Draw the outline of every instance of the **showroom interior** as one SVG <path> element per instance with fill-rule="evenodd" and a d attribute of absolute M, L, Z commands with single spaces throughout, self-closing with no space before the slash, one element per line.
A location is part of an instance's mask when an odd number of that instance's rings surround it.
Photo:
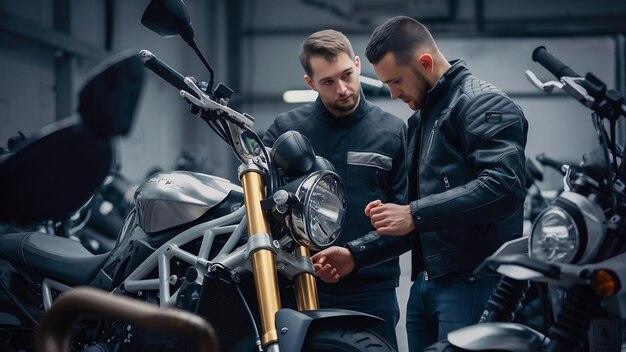
<path fill-rule="evenodd" d="M 321 29 L 334 29 L 346 34 L 362 63 L 362 75 L 376 80 L 374 70 L 365 57 L 365 49 L 373 29 L 392 16 L 403 15 L 413 17 L 428 26 L 446 59 L 463 58 L 473 74 L 496 85 L 521 107 L 529 124 L 526 154 L 543 174 L 543 180 L 537 183 L 540 190 L 549 193 L 562 187 L 562 174 L 535 161 L 535 156 L 543 153 L 554 159 L 575 162 L 599 143 L 587 109 L 562 92 L 543 93 L 526 78 L 525 70 L 531 70 L 543 81 L 554 80 L 554 76 L 530 58 L 534 49 L 542 45 L 581 75 L 592 72 L 610 88 L 626 93 L 626 2 L 622 0 L 568 1 L 508 0 L 185 0 L 198 46 L 215 72 L 215 82 L 223 82 L 234 91 L 229 103 L 231 108 L 254 117 L 253 130 L 261 136 L 278 114 L 296 108 L 305 102 L 285 102 L 285 91 L 308 90 L 298 58 L 301 43 L 310 34 Z M 141 16 L 149 0 L 0 0 L 0 147 L 19 132 L 27 136 L 35 134 L 40 128 L 77 114 L 78 94 L 93 68 L 104 59 L 118 53 L 148 50 L 182 74 L 206 82 L 209 73 L 194 51 L 179 37 L 163 38 L 141 24 Z M 147 70 L 130 133 L 114 139 L 115 157 L 119 173 L 132 182 L 139 183 L 156 170 L 168 171 L 183 168 L 225 178 L 238 185 L 237 170 L 240 162 L 231 150 L 202 120 L 189 113 L 189 107 L 177 90 Z M 368 100 L 405 121 L 414 113 L 400 100 L 391 101 L 387 87 L 362 83 L 363 89 Z M 399 350 L 407 350 L 403 316 L 410 284 L 410 259 L 403 256 L 400 261 L 403 272 L 397 291 L 402 315 L 397 327 Z M 621 119 L 617 125 L 616 140 L 623 145 L 626 140 L 626 127 Z"/>

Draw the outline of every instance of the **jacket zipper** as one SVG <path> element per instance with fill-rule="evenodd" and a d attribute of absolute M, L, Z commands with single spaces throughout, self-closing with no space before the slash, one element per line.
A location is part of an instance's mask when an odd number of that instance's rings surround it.
<path fill-rule="evenodd" d="M 433 127 L 432 127 L 428 142 L 426 151 L 424 155 L 423 154 L 423 158 L 425 158 L 429 155 L 432 145 L 437 127 L 438 127 L 438 123 L 439 119 L 437 119 L 434 123 Z"/>
<path fill-rule="evenodd" d="M 445 191 L 448 191 L 446 190 L 450 189 L 450 183 L 448 175 L 443 175 L 442 179 L 444 186 Z"/>
<path fill-rule="evenodd" d="M 416 177 L 417 188 L 416 190 L 417 196 L 416 200 L 420 198 L 420 164 L 422 159 L 422 155 L 420 155 L 417 159 L 416 165 L 415 167 L 417 168 Z M 420 138 L 418 139 L 418 143 L 422 143 L 419 141 L 423 140 L 423 126 L 423 119 L 424 118 L 420 117 L 419 130 Z M 422 149 L 420 146 L 420 154 L 422 153 L 421 149 Z"/>

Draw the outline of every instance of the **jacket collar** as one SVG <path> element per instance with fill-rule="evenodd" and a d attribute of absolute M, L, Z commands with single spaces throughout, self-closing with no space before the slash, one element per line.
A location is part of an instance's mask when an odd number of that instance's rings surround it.
<path fill-rule="evenodd" d="M 451 87 L 456 85 L 470 73 L 463 59 L 457 59 L 449 62 L 451 65 L 448 69 L 437 82 L 434 87 L 430 89 L 427 93 L 424 107 L 431 107 L 448 92 Z"/>
<path fill-rule="evenodd" d="M 358 105 L 356 109 L 351 113 L 345 116 L 337 117 L 331 114 L 325 107 L 318 95 L 318 97 L 314 103 L 314 107 L 315 115 L 323 122 L 330 124 L 344 125 L 346 126 L 353 125 L 362 120 L 366 115 L 369 110 L 369 104 L 365 98 L 365 97 L 361 88 L 360 96 L 360 100 Z"/>

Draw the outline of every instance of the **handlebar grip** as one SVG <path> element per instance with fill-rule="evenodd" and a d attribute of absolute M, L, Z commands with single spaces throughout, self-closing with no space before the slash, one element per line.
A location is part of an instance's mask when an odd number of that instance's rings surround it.
<path fill-rule="evenodd" d="M 184 81 L 184 77 L 178 72 L 160 60 L 153 54 L 147 50 L 141 50 L 140 55 L 144 63 L 145 68 L 146 67 L 155 73 L 160 77 L 175 87 L 180 90 L 184 90 L 197 98 L 199 98 L 197 94 L 186 85 Z"/>
<path fill-rule="evenodd" d="M 551 158 L 545 155 L 545 153 L 541 153 L 536 156 L 536 160 L 542 165 L 551 167 L 557 170 L 562 173 L 563 173 L 563 165 L 567 165 L 567 164 Z"/>
<path fill-rule="evenodd" d="M 539 46 L 533 51 L 532 56 L 532 60 L 540 64 L 559 79 L 563 76 L 578 77 L 580 76 L 570 68 L 549 52 L 547 50 L 544 46 Z"/>

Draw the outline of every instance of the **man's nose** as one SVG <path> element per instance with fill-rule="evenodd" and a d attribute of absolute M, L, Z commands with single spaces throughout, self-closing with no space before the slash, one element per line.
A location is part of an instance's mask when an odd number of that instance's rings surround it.
<path fill-rule="evenodd" d="M 394 100 L 399 98 L 400 94 L 401 93 L 399 89 L 393 87 L 389 87 L 391 99 Z"/>
<path fill-rule="evenodd" d="M 338 82 L 337 89 L 337 93 L 340 95 L 344 95 L 347 91 L 347 87 L 346 83 L 340 80 Z"/>

